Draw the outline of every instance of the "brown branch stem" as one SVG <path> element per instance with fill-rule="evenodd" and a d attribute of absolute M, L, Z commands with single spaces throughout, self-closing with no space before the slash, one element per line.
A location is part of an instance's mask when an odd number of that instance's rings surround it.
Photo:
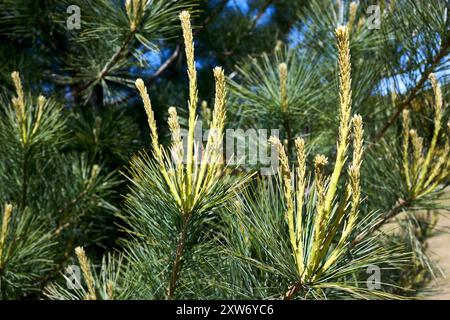
<path fill-rule="evenodd" d="M 284 295 L 283 298 L 283 300 L 292 300 L 295 296 L 298 293 L 304 289 L 304 287 L 302 283 L 297 283 L 293 285 L 292 285 Z"/>
<path fill-rule="evenodd" d="M 91 86 L 96 84 L 103 79 L 116 64 L 119 61 L 125 50 L 129 45 L 130 44 L 134 37 L 135 31 L 130 31 L 126 37 L 122 44 L 119 48 L 105 65 L 99 73 L 97 77 L 95 79 L 91 80 L 77 90 L 77 94 L 81 93 Z"/>
<path fill-rule="evenodd" d="M 355 246 L 364 240 L 368 235 L 372 234 L 377 231 L 385 224 L 390 221 L 401 212 L 403 208 L 407 207 L 413 199 L 403 199 L 399 198 L 396 202 L 386 214 L 379 220 L 373 225 L 363 233 L 359 234 L 351 243 L 351 247 Z"/>
<path fill-rule="evenodd" d="M 409 107 L 410 104 L 420 91 L 423 86 L 427 80 L 430 74 L 438 64 L 442 58 L 446 56 L 450 47 L 450 37 L 448 37 L 445 43 L 441 45 L 440 50 L 432 60 L 429 66 L 424 71 L 421 76 L 421 77 L 414 87 L 409 93 L 404 100 L 401 101 L 397 107 L 396 112 L 392 115 L 388 121 L 382 128 L 372 141 L 367 147 L 365 151 L 368 152 L 385 134 L 390 127 L 394 124 L 405 108 Z"/>
<path fill-rule="evenodd" d="M 289 118 L 289 114 L 286 112 L 284 112 L 283 115 L 283 126 L 285 131 L 286 131 L 287 142 L 288 158 L 292 153 L 292 146 L 293 148 L 292 141 L 292 130 Z"/>
<path fill-rule="evenodd" d="M 185 247 L 187 235 L 188 230 L 189 216 L 183 219 L 183 224 L 182 229 L 180 233 L 178 241 L 171 275 L 168 288 L 168 292 L 167 296 L 168 300 L 173 300 L 174 297 L 181 268 L 183 255 Z"/>
<path fill-rule="evenodd" d="M 28 155 L 27 146 L 25 146 L 24 154 L 24 158 L 22 164 L 22 187 L 21 196 L 20 209 L 22 209 L 22 210 L 26 207 L 27 203 L 28 183 Z"/>

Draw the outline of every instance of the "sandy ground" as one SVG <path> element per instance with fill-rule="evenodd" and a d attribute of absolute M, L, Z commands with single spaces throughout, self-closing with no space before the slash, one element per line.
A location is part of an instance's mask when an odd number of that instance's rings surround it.
<path fill-rule="evenodd" d="M 425 299 L 432 300 L 450 300 L 450 212 L 442 210 L 439 215 L 438 223 L 435 228 L 435 233 L 432 237 L 428 239 L 428 247 L 431 258 L 436 262 L 443 273 L 445 277 L 441 277 L 434 281 L 432 281 L 421 297 Z M 391 222 L 383 227 L 384 232 L 398 232 L 399 225 L 395 222 Z M 445 205 L 450 205 L 450 188 L 448 188 L 446 194 L 445 194 L 441 203 Z"/>
<path fill-rule="evenodd" d="M 446 276 L 447 277 L 434 282 L 431 287 L 437 290 L 426 299 L 450 300 L 450 212 L 443 212 L 439 217 L 439 221 L 437 227 L 436 235 L 429 239 L 429 248 L 435 261 L 437 261 L 440 267 Z M 446 204 L 450 204 L 450 188 L 447 192 L 446 200 L 442 201 Z"/>

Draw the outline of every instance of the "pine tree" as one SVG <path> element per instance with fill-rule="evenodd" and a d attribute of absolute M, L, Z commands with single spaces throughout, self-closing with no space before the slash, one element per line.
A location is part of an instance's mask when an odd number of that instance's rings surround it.
<path fill-rule="evenodd" d="M 417 296 L 426 291 L 431 280 L 443 275 L 431 257 L 427 240 L 435 234 L 439 210 L 449 210 L 438 202 L 444 197 L 449 180 L 449 137 L 448 78 L 450 49 L 448 3 L 443 0 L 419 1 L 408 0 L 372 1 L 207 0 L 39 1 L 0 1 L 0 56 L 3 62 L 0 74 L 1 107 L 0 112 L 0 210 L 0 298 L 5 299 L 33 298 L 70 299 L 215 299 L 219 298 L 260 299 L 387 299 Z M 269 139 L 277 153 L 280 167 L 269 178 L 258 173 L 258 165 L 231 165 L 222 150 L 226 129 L 280 129 L 280 135 Z M 203 144 L 193 139 L 197 119 L 210 130 Z M 65 270 L 76 264 L 82 272 L 73 289 L 66 286 L 73 278 Z M 367 271 L 376 268 L 382 275 L 375 288 L 369 287 Z M 81 28 L 68 28 L 68 19 L 76 19 L 79 8 Z M 250 150 L 250 139 L 238 137 Z"/>
<path fill-rule="evenodd" d="M 99 239 L 91 226 L 94 221 L 101 221 L 103 217 L 116 209 L 108 203 L 116 178 L 109 174 L 102 173 L 100 164 L 90 163 L 83 153 L 64 152 L 65 147 L 72 142 L 68 136 L 67 117 L 56 102 L 41 95 L 36 98 L 24 91 L 19 73 L 13 71 L 12 76 L 16 92 L 11 102 L 3 101 L 4 108 L 0 124 L 0 138 L 2 149 L 0 157 L 0 175 L 2 182 L 0 189 L 0 196 L 3 203 L 0 249 L 0 293 L 3 298 L 20 298 L 34 293 L 39 294 L 39 290 L 56 276 L 70 256 L 68 254 L 77 243 L 92 243 Z"/>

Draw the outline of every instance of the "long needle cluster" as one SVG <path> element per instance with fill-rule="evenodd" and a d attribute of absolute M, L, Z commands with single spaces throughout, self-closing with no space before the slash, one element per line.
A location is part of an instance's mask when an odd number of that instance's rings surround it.
<path fill-rule="evenodd" d="M 304 221 L 303 210 L 306 185 L 305 175 L 306 168 L 305 144 L 303 138 L 297 138 L 294 142 L 297 155 L 297 167 L 293 176 L 285 149 L 278 138 L 271 136 L 270 141 L 277 149 L 280 161 L 280 171 L 286 205 L 286 217 L 292 251 L 297 268 L 300 284 L 306 284 L 311 282 L 333 265 L 345 251 L 345 247 L 356 224 L 360 199 L 360 170 L 362 162 L 363 148 L 363 125 L 361 116 L 357 115 L 350 119 L 351 109 L 351 72 L 348 28 L 341 26 L 336 29 L 337 46 L 339 54 L 340 84 L 340 121 L 336 160 L 333 171 L 330 177 L 326 177 L 325 170 L 328 160 L 324 155 L 318 154 L 314 160 L 314 183 L 316 198 L 314 212 L 307 212 L 308 220 L 312 219 L 313 228 L 310 235 Z M 345 194 L 334 211 L 332 206 L 336 199 L 336 193 L 337 185 L 346 161 L 349 137 L 351 129 L 353 133 L 353 158 L 348 170 L 349 179 L 347 183 Z M 338 230 L 342 231 L 339 238 L 335 238 Z M 332 242 L 338 243 L 332 247 Z"/>
<path fill-rule="evenodd" d="M 410 129 L 410 116 L 408 110 L 404 110 L 402 114 L 403 133 L 402 152 L 402 161 L 403 173 L 410 197 L 414 199 L 424 196 L 435 190 L 438 185 L 447 179 L 450 172 L 450 149 L 449 140 L 447 137 L 444 143 L 439 145 L 438 142 L 442 128 L 443 100 L 441 89 L 439 84 L 434 74 L 430 74 L 429 79 L 432 86 L 435 100 L 434 107 L 434 128 L 432 137 L 426 152 L 425 151 L 424 140 L 415 129 Z M 412 156 L 410 151 L 412 147 Z M 450 125 L 448 124 L 450 130 Z"/>

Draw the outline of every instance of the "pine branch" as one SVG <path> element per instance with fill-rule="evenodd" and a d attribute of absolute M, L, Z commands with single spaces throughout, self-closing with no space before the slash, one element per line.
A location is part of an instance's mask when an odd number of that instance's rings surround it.
<path fill-rule="evenodd" d="M 181 49 L 182 40 L 177 43 L 174 51 L 159 67 L 149 78 L 144 81 L 145 85 L 147 87 L 153 82 L 157 80 L 176 60 L 179 56 Z M 204 21 L 200 27 L 193 31 L 193 35 L 196 36 L 210 24 L 220 13 L 225 7 L 229 0 L 224 0 L 220 5 L 218 9 L 214 11 L 214 13 L 208 16 Z M 115 104 L 118 104 L 124 101 L 127 101 L 135 97 L 138 92 L 134 91 L 122 98 L 117 100 Z"/>
<path fill-rule="evenodd" d="M 112 57 L 110 61 L 107 63 L 99 74 L 98 79 L 94 82 L 99 82 L 115 65 L 123 54 L 126 48 L 128 47 L 132 40 L 135 33 L 136 32 L 132 30 L 127 36 L 122 45 L 118 50 Z"/>
<path fill-rule="evenodd" d="M 178 280 L 182 262 L 183 255 L 185 247 L 188 230 L 188 226 L 190 215 L 185 218 L 183 216 L 183 226 L 180 235 L 176 250 L 175 258 L 174 258 L 172 271 L 168 289 L 168 296 L 167 296 L 169 300 L 173 300 Z"/>
<path fill-rule="evenodd" d="M 351 243 L 351 247 L 353 247 L 360 243 L 369 236 L 373 234 L 377 231 L 384 225 L 389 222 L 399 214 L 405 209 L 409 207 L 416 199 L 413 197 L 409 197 L 405 199 L 399 198 L 387 213 L 383 215 L 383 217 L 379 220 L 372 226 L 363 233 L 359 234 Z M 442 189 L 446 188 L 448 184 L 445 184 Z"/>
<path fill-rule="evenodd" d="M 81 87 L 77 89 L 76 95 L 80 94 L 103 79 L 109 72 L 120 60 L 125 51 L 128 47 L 133 39 L 136 30 L 131 30 L 128 34 L 120 47 L 102 69 L 96 78 L 90 81 Z"/>
<path fill-rule="evenodd" d="M 67 241 L 63 256 L 60 260 L 61 261 L 57 262 L 53 268 L 41 278 L 39 279 L 39 283 L 41 283 L 40 287 L 41 290 L 45 288 L 47 284 L 55 279 L 60 273 L 63 269 L 67 262 L 71 256 L 72 251 L 73 252 L 75 240 L 74 235 L 67 240 Z"/>
<path fill-rule="evenodd" d="M 250 30 L 254 28 L 257 24 L 260 19 L 264 14 L 269 6 L 273 4 L 271 3 L 277 2 L 277 0 L 266 0 L 266 1 L 261 7 L 256 15 L 253 19 L 251 23 L 249 28 Z"/>
<path fill-rule="evenodd" d="M 88 191 L 88 189 L 84 189 L 84 190 L 80 192 L 77 196 L 67 203 L 61 208 L 57 211 L 60 216 L 67 212 L 68 210 L 72 208 L 83 199 L 86 195 Z M 59 235 L 63 230 L 70 226 L 70 222 L 65 222 L 67 223 L 60 222 L 54 233 L 55 235 Z"/>
<path fill-rule="evenodd" d="M 22 209 L 22 210 L 26 207 L 27 203 L 28 183 L 28 155 L 27 146 L 24 146 L 24 158 L 22 164 L 22 189 L 21 194 L 20 209 Z"/>
<path fill-rule="evenodd" d="M 181 51 L 181 47 L 180 43 L 178 43 L 175 48 L 174 52 L 167 58 L 165 62 L 161 64 L 159 68 L 145 81 L 145 86 L 149 86 L 150 84 L 158 79 L 172 64 L 178 57 Z M 127 101 L 135 97 L 137 93 L 136 91 L 132 91 L 131 93 L 121 99 L 118 99 L 115 103 L 115 104 L 119 104 L 123 102 L 123 101 Z"/>
<path fill-rule="evenodd" d="M 408 108 L 410 104 L 420 91 L 423 86 L 434 69 L 445 56 L 447 55 L 450 48 L 450 37 L 447 37 L 446 41 L 441 47 L 438 53 L 432 60 L 429 66 L 425 70 L 422 74 L 420 79 L 404 100 L 401 101 L 397 107 L 397 111 L 391 117 L 367 147 L 365 152 L 370 151 L 373 147 L 385 134 L 390 127 L 395 123 L 398 118 L 402 113 L 404 109 Z"/>
<path fill-rule="evenodd" d="M 149 79 L 148 82 L 153 82 L 174 62 L 179 55 L 181 47 L 180 43 L 179 45 L 178 43 L 174 51 L 170 57 L 162 64 L 161 65 Z M 148 83 L 146 84 L 148 87 Z"/>
<path fill-rule="evenodd" d="M 410 205 L 413 200 L 412 198 L 404 199 L 399 198 L 395 203 L 389 211 L 377 222 L 363 233 L 358 235 L 351 243 L 351 247 L 354 247 L 365 239 L 370 235 L 377 231 L 384 225 L 391 220 L 401 212 L 406 207 Z"/>
<path fill-rule="evenodd" d="M 283 300 L 292 300 L 296 294 L 297 294 L 304 289 L 305 289 L 305 287 L 302 283 L 299 283 L 292 285 L 284 295 L 283 298 Z"/>

